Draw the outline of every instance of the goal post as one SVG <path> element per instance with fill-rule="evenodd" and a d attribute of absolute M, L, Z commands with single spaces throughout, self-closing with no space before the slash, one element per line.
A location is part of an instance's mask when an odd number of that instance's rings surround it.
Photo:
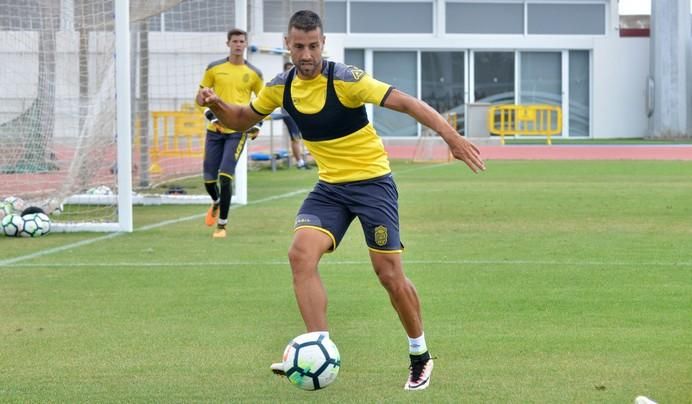
<path fill-rule="evenodd" d="M 117 163 L 117 167 L 132 167 L 131 149 L 132 140 L 131 131 L 131 99 L 130 84 L 131 80 L 130 69 L 130 40 L 129 29 L 130 25 L 129 10 L 130 0 L 117 0 L 115 4 L 115 51 L 116 114 Z M 118 230 L 128 232 L 133 231 L 132 182 L 131 169 L 116 169 L 118 196 Z"/>
<path fill-rule="evenodd" d="M 210 204 L 210 199 L 201 186 L 187 192 L 155 194 L 154 186 L 176 188 L 184 178 L 198 178 L 201 185 L 205 122 L 202 112 L 191 107 L 206 65 L 229 55 L 225 35 L 247 8 L 246 1 L 236 1 L 235 8 L 222 1 L 193 2 L 186 0 L 27 0 L 8 7 L 0 7 L 0 54 L 6 67 L 0 79 L 0 188 L 0 201 L 11 196 L 22 198 L 25 205 L 39 206 L 49 213 L 61 213 L 52 217 L 54 231 L 133 231 L 133 205 L 180 203 Z M 245 150 L 236 168 L 232 204 L 247 204 L 247 154 Z M 172 115 L 185 113 L 203 129 L 191 134 L 173 120 L 158 124 L 158 130 L 167 135 L 156 137 L 153 116 L 157 113 Z M 158 170 L 151 164 L 155 157 Z"/>

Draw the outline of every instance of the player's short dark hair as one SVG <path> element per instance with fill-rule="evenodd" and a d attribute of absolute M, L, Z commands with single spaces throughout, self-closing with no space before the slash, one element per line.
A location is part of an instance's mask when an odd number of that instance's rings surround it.
<path fill-rule="evenodd" d="M 247 41 L 247 32 L 241 29 L 237 28 L 234 28 L 227 32 L 227 40 L 230 41 L 232 36 L 240 36 L 240 35 L 244 36 Z"/>
<path fill-rule="evenodd" d="M 321 32 L 324 32 L 321 19 L 318 14 L 312 11 L 308 10 L 301 10 L 294 13 L 289 22 L 288 29 L 289 32 L 291 28 L 295 28 L 302 31 L 309 32 L 319 28 Z"/>

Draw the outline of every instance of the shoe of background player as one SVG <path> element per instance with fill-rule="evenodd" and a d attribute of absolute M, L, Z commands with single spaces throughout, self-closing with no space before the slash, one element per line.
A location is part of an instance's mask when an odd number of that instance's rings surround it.
<path fill-rule="evenodd" d="M 224 238 L 227 236 L 227 232 L 226 231 L 225 226 L 218 226 L 214 231 L 212 235 L 213 238 Z"/>
<path fill-rule="evenodd" d="M 427 388 L 430 384 L 430 380 L 433 367 L 433 361 L 428 352 L 421 355 L 410 355 L 411 364 L 409 368 L 409 377 L 404 387 L 405 390 L 422 390 Z"/>
<path fill-rule="evenodd" d="M 278 362 L 280 363 L 272 363 L 270 367 L 271 371 L 275 374 L 281 376 L 285 376 L 285 372 L 283 362 Z"/>
<path fill-rule="evenodd" d="M 208 210 L 205 219 L 205 224 L 210 227 L 214 225 L 217 221 L 217 217 L 218 219 L 220 205 L 218 204 L 212 204 L 212 205 Z"/>

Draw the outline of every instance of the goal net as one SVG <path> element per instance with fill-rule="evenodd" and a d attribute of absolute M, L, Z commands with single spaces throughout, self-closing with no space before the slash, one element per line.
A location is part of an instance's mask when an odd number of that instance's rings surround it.
<path fill-rule="evenodd" d="M 122 230 L 122 194 L 131 194 L 133 203 L 210 203 L 202 187 L 201 173 L 205 127 L 204 115 L 194 105 L 194 97 L 207 64 L 228 55 L 224 34 L 234 26 L 234 3 L 228 0 L 185 1 L 179 0 L 129 0 L 129 24 L 126 28 L 127 59 L 119 54 L 116 14 L 121 0 L 27 0 L 7 3 L 0 7 L 0 55 L 3 67 L 0 82 L 0 200 L 11 196 L 20 198 L 25 206 L 39 206 L 49 213 L 62 213 L 53 217 L 54 229 L 68 231 L 72 229 L 101 231 Z M 246 161 L 243 155 L 234 180 L 234 203 L 246 203 Z M 127 145 L 129 167 L 118 167 L 118 139 L 132 139 Z M 117 119 L 123 96 L 129 99 L 129 124 L 123 130 Z M 129 81 L 125 84 L 117 63 L 128 59 Z M 194 178 L 199 187 L 189 190 L 184 178 Z M 116 92 L 123 84 L 128 91 Z"/>
<path fill-rule="evenodd" d="M 415 162 L 448 162 L 454 159 L 447 144 L 438 134 L 428 128 L 424 127 L 416 145 L 412 161 Z M 457 120 L 457 114 L 452 112 L 444 115 L 446 119 L 456 131 L 458 127 Z"/>

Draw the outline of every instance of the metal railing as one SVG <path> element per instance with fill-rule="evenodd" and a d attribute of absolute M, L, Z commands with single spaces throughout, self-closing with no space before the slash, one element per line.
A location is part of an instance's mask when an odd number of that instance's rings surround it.
<path fill-rule="evenodd" d="M 562 133 L 562 109 L 558 106 L 543 104 L 538 104 L 534 105 L 494 105 L 489 107 L 487 115 L 487 122 L 489 133 L 501 136 L 501 143 L 505 145 L 504 136 L 524 135 L 545 136 L 548 145 L 552 144 L 551 137 Z"/>

